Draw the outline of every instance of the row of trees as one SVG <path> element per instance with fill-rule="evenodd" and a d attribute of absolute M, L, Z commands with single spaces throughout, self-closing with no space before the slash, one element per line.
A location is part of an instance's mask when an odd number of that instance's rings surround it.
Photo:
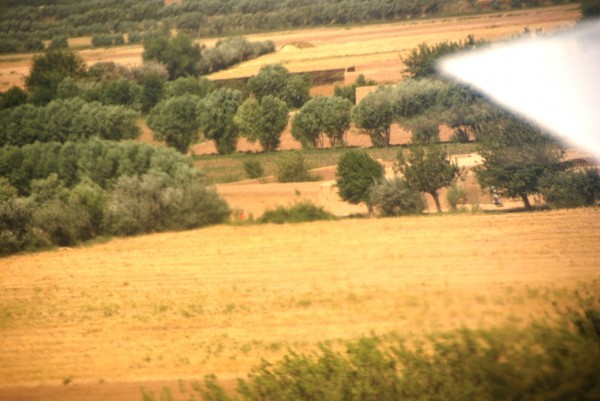
<path fill-rule="evenodd" d="M 186 229 L 223 222 L 229 215 L 228 205 L 211 189 L 207 188 L 199 171 L 193 167 L 190 159 L 167 148 L 129 142 L 117 142 L 95 139 L 84 142 L 50 143 L 37 143 L 20 147 L 6 146 L 0 149 L 0 243 L 0 255 L 49 246 L 68 246 L 102 235 L 129 235 L 167 230 Z"/>
<path fill-rule="evenodd" d="M 163 141 L 185 154 L 190 145 L 198 141 L 201 132 L 206 139 L 214 140 L 219 153 L 234 153 L 240 135 L 252 142 L 259 141 L 265 151 L 273 151 L 279 146 L 281 134 L 287 125 L 289 109 L 301 105 L 309 98 L 310 80 L 307 76 L 293 75 L 281 65 L 268 65 L 261 68 L 258 74 L 248 81 L 248 87 L 252 96 L 246 99 L 241 91 L 229 88 L 221 88 L 202 96 L 189 92 L 179 96 L 170 97 L 157 104 L 148 115 L 147 122 L 154 131 L 155 138 Z"/>

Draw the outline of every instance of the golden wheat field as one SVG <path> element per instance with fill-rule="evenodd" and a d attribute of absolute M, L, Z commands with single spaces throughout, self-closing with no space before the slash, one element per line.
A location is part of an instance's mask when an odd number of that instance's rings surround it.
<path fill-rule="evenodd" d="M 600 209 L 587 209 L 528 213 L 435 215 L 384 219 L 362 219 L 292 225 L 219 226 L 181 233 L 167 233 L 113 240 L 104 244 L 0 258 L 0 399 L 141 399 L 140 386 L 159 389 L 165 382 L 184 391 L 187 382 L 213 372 L 226 379 L 243 375 L 263 358 L 274 361 L 289 349 L 306 352 L 322 341 L 339 341 L 373 333 L 381 334 L 393 332 L 412 338 L 460 327 L 483 328 L 507 323 L 519 324 L 553 315 L 554 305 L 567 306 L 577 303 L 575 294 L 600 294 Z"/>

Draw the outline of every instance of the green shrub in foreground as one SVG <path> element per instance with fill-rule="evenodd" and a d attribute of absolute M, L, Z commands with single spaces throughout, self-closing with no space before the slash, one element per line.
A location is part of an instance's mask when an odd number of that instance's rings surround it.
<path fill-rule="evenodd" d="M 280 206 L 273 210 L 267 210 L 257 221 L 260 223 L 273 223 L 277 224 L 307 222 L 321 220 L 331 220 L 335 219 L 335 216 L 328 212 L 322 207 L 314 204 L 309 201 L 304 201 L 302 202 L 296 203 L 288 208 Z"/>
<path fill-rule="evenodd" d="M 600 398 L 600 309 L 596 306 L 579 313 L 574 313 L 555 324 L 533 324 L 526 328 L 507 327 L 488 330 L 473 330 L 463 329 L 438 336 L 422 344 L 407 344 L 395 337 L 369 337 L 349 342 L 344 353 L 323 344 L 317 352 L 306 355 L 291 352 L 276 364 L 264 362 L 238 383 L 237 394 L 229 395 L 219 384 L 215 376 L 209 375 L 198 389 L 204 399 L 211 401 L 302 401 L 317 400 L 350 401 L 444 400 L 448 401 L 559 400 L 591 400 Z"/>

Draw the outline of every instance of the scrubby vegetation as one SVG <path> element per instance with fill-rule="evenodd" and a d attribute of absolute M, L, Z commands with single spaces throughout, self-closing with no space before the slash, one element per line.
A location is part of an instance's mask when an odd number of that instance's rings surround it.
<path fill-rule="evenodd" d="M 426 203 L 421 192 L 411 187 L 407 181 L 400 177 L 395 177 L 391 178 L 387 178 L 371 187 L 369 194 L 370 199 L 370 203 L 377 212 L 382 216 L 397 216 L 422 213 L 426 208 Z"/>
<path fill-rule="evenodd" d="M 322 220 L 334 220 L 335 216 L 328 212 L 323 207 L 315 205 L 315 204 L 309 201 L 301 201 L 303 202 L 298 202 L 288 207 L 280 206 L 274 209 L 265 211 L 263 215 L 256 221 L 260 223 L 272 223 L 277 224 L 306 222 Z"/>
<path fill-rule="evenodd" d="M 192 166 L 190 159 L 166 148 L 128 142 L 116 142 L 93 139 L 85 142 L 39 143 L 17 147 L 7 146 L 0 149 L 0 174 L 3 178 L 0 184 L 0 253 L 5 254 L 51 246 L 70 246 L 101 235 L 127 235 L 168 230 L 187 229 L 225 221 L 230 213 L 227 204 L 211 189 L 207 188 L 199 171 Z"/>

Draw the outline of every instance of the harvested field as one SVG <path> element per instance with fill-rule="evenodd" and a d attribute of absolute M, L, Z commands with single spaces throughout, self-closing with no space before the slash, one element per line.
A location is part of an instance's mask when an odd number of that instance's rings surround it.
<path fill-rule="evenodd" d="M 510 11 L 461 17 L 414 20 L 386 24 L 343 27 L 326 27 L 275 32 L 245 36 L 250 40 L 273 40 L 280 51 L 239 65 L 232 69 L 213 74 L 211 78 L 226 79 L 253 76 L 263 65 L 269 63 L 283 63 L 291 72 L 298 72 L 355 67 L 355 72 L 346 73 L 346 82 L 353 82 L 358 74 L 383 82 L 395 82 L 401 78 L 402 65 L 401 58 L 411 49 L 423 42 L 433 43 L 452 40 L 461 40 L 471 33 L 478 38 L 497 40 L 506 38 L 527 26 L 533 30 L 537 28 L 549 31 L 570 26 L 580 17 L 579 4 Z M 112 61 L 127 65 L 137 65 L 141 63 L 142 45 L 109 48 L 87 49 L 80 52 L 89 65 L 99 61 Z M 14 85 L 24 86 L 24 78 L 28 73 L 31 55 L 12 54 L 0 56 L 0 91 Z M 214 46 L 218 37 L 199 40 L 208 46 Z M 90 38 L 75 38 L 70 41 L 75 44 L 87 44 Z M 332 85 L 329 89 L 321 88 L 319 94 L 332 94 Z"/>
<path fill-rule="evenodd" d="M 251 35 L 252 39 L 273 40 L 280 51 L 241 64 L 231 69 L 213 74 L 211 78 L 220 79 L 250 76 L 256 74 L 262 65 L 272 63 L 281 63 L 293 72 L 313 71 L 317 70 L 354 67 L 354 72 L 346 72 L 346 82 L 353 82 L 358 74 L 363 74 L 368 78 L 383 82 L 396 82 L 402 78 L 403 65 L 401 59 L 412 49 L 422 42 L 434 43 L 446 41 L 464 40 L 470 33 L 476 37 L 494 41 L 505 39 L 527 27 L 533 30 L 537 28 L 548 31 L 571 26 L 581 16 L 577 4 L 550 8 L 522 10 L 471 16 L 417 20 L 388 24 L 348 27 L 320 28 L 308 30 L 298 30 L 257 35 Z"/>
<path fill-rule="evenodd" d="M 276 226 L 221 226 L 181 233 L 167 233 L 116 240 L 104 244 L 0 259 L 0 400 L 61 400 L 141 399 L 140 386 L 156 390 L 167 382 L 179 400 L 179 389 L 190 389 L 188 379 L 198 379 L 211 372 L 228 379 L 245 373 L 262 358 L 276 359 L 290 348 L 302 352 L 313 348 L 317 342 L 344 340 L 365 334 L 394 332 L 412 338 L 460 327 L 489 327 L 509 322 L 516 325 L 554 315 L 556 305 L 563 307 L 576 304 L 575 289 L 583 296 L 600 294 L 600 209 L 592 208 L 565 211 L 501 214 L 468 214 L 329 222 Z"/>

